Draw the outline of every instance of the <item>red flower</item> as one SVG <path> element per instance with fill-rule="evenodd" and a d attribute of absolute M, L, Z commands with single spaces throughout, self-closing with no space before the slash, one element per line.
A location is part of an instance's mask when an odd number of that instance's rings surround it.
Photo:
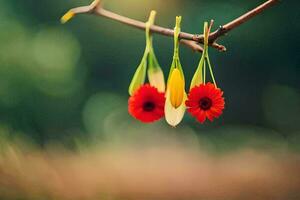
<path fill-rule="evenodd" d="M 188 100 L 186 102 L 187 110 L 192 116 L 196 117 L 199 122 L 203 124 L 207 117 L 212 122 L 214 118 L 218 118 L 221 115 L 224 108 L 225 103 L 221 89 L 215 87 L 215 85 L 211 83 L 206 83 L 208 84 L 201 84 L 200 86 L 196 86 L 192 88 L 188 96 Z"/>
<path fill-rule="evenodd" d="M 165 94 L 160 92 L 154 87 L 153 87 L 148 84 L 146 84 L 142 86 L 129 98 L 128 105 L 128 110 L 130 114 L 131 115 L 138 120 L 143 121 L 141 122 L 148 123 L 153 122 L 160 119 L 160 118 L 165 117 L 164 116 Z"/>

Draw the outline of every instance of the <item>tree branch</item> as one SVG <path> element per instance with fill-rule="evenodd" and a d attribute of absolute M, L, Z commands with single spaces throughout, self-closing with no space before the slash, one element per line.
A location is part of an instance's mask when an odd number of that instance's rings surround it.
<path fill-rule="evenodd" d="M 87 13 L 107 18 L 142 30 L 145 30 L 146 24 L 143 22 L 123 16 L 107 10 L 103 8 L 101 4 L 101 0 L 94 0 L 91 5 L 80 7 L 74 8 L 68 11 L 62 18 L 62 23 L 64 23 L 73 17 L 78 14 L 82 14 Z M 279 1 L 277 0 L 269 0 L 252 10 L 239 17 L 228 23 L 222 26 L 218 29 L 210 34 L 209 39 L 209 45 L 221 51 L 226 51 L 226 48 L 222 45 L 215 43 L 218 38 L 244 23 L 265 10 Z M 202 52 L 202 47 L 198 44 L 203 44 L 203 35 L 192 34 L 190 33 L 182 32 L 179 34 L 180 42 L 186 45 L 195 51 Z M 174 30 L 155 25 L 150 27 L 150 32 L 172 37 L 174 36 Z"/>
<path fill-rule="evenodd" d="M 222 26 L 217 30 L 215 32 L 211 33 L 209 38 L 210 42 L 213 42 L 217 40 L 220 36 L 224 35 L 233 29 L 237 27 L 246 22 L 257 15 L 261 13 L 268 8 L 272 6 L 280 0 L 269 0 L 264 3 L 260 5 L 254 9 L 237 18 L 230 22 Z"/>

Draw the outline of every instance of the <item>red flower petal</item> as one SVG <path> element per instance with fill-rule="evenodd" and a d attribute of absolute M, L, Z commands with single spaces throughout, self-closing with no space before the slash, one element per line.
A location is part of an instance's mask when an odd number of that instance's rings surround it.
<path fill-rule="evenodd" d="M 187 111 L 193 116 L 201 123 L 205 123 L 206 118 L 212 121 L 220 116 L 225 106 L 225 102 L 223 97 L 223 93 L 220 89 L 215 87 L 215 85 L 211 83 L 206 83 L 208 84 L 202 84 L 191 89 L 191 90 L 188 96 L 188 100 L 186 101 Z"/>
<path fill-rule="evenodd" d="M 164 93 L 159 92 L 156 88 L 149 85 L 150 84 L 146 84 L 142 86 L 129 98 L 128 105 L 128 110 L 130 114 L 131 115 L 138 120 L 142 122 L 147 123 L 153 122 L 162 118 L 164 115 L 165 96 Z"/>

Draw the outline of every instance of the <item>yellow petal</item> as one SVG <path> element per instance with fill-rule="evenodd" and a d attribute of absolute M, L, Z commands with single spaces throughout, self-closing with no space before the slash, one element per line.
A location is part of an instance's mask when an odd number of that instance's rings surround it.
<path fill-rule="evenodd" d="M 168 85 L 168 89 L 170 93 L 170 99 L 171 103 L 174 108 L 177 108 L 182 104 L 185 91 L 184 87 L 185 87 L 184 81 L 179 69 L 175 68 L 172 72 Z"/>
<path fill-rule="evenodd" d="M 163 71 L 159 68 L 157 68 L 153 70 L 149 70 L 148 73 L 148 77 L 150 84 L 151 85 L 157 88 L 159 92 L 165 92 L 165 84 Z"/>
<path fill-rule="evenodd" d="M 186 98 L 187 98 L 186 94 L 184 94 L 184 100 L 181 105 L 177 108 L 174 108 L 171 103 L 170 98 L 170 93 L 171 92 L 167 91 L 167 96 L 165 106 L 165 118 L 168 124 L 174 127 L 176 127 L 182 120 L 184 116 L 186 108 L 185 103 Z"/>
<path fill-rule="evenodd" d="M 68 11 L 66 14 L 61 17 L 61 23 L 65 24 L 63 23 L 65 23 L 75 16 L 75 13 L 72 11 Z"/>

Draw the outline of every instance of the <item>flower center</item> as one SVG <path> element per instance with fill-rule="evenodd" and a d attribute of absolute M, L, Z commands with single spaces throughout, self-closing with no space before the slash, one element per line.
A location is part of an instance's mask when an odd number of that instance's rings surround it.
<path fill-rule="evenodd" d="M 210 109 L 212 105 L 212 101 L 211 99 L 207 97 L 204 97 L 200 99 L 199 104 L 200 108 L 205 111 Z"/>
<path fill-rule="evenodd" d="M 143 105 L 143 110 L 147 112 L 150 112 L 154 110 L 155 108 L 155 104 L 153 102 L 147 101 L 149 102 L 145 102 Z"/>

